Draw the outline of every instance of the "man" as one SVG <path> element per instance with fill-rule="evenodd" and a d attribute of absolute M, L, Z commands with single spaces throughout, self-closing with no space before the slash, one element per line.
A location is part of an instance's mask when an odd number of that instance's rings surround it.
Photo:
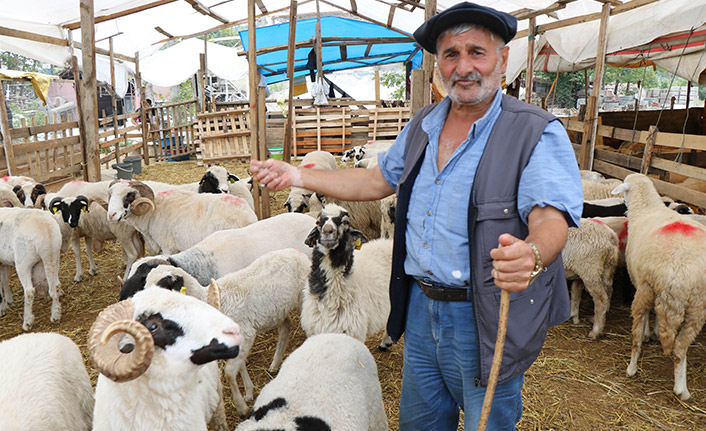
<path fill-rule="evenodd" d="M 148 109 L 152 107 L 152 99 L 146 98 L 143 102 L 141 107 L 135 112 L 141 115 L 141 113 L 144 108 L 147 121 L 148 124 L 151 123 L 151 113 Z M 140 125 L 142 120 L 140 115 L 139 116 L 131 118 L 131 122 L 136 126 Z"/>
<path fill-rule="evenodd" d="M 405 332 L 403 381 L 400 408 L 400 430 L 457 430 L 459 409 L 463 409 L 466 429 L 475 429 L 479 419 L 497 333 L 500 288 L 512 292 L 505 349 L 488 425 L 489 430 L 513 430 L 522 413 L 521 391 L 524 374 L 540 352 L 548 327 L 569 319 L 569 302 L 560 255 L 570 226 L 578 226 L 582 205 L 582 189 L 575 157 L 562 123 L 546 112 L 500 93 L 500 82 L 507 65 L 508 47 L 504 45 L 516 35 L 516 18 L 490 8 L 465 2 L 447 9 L 424 23 L 413 35 L 421 46 L 435 55 L 448 97 L 438 104 L 425 107 L 416 114 L 387 153 L 380 154 L 378 168 L 319 171 L 297 168 L 277 161 L 251 162 L 255 179 L 276 191 L 292 184 L 346 200 L 378 199 L 396 191 L 398 197 L 390 294 L 392 307 L 387 330 L 395 341 Z"/>

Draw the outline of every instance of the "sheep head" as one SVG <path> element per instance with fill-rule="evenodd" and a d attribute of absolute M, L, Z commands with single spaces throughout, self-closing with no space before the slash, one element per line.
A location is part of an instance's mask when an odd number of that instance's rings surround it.
<path fill-rule="evenodd" d="M 198 193 L 228 193 L 230 184 L 237 182 L 239 178 L 233 174 L 229 174 L 225 168 L 221 166 L 213 166 L 207 169 L 207 170 L 199 182 Z"/>
<path fill-rule="evenodd" d="M 142 182 L 134 181 L 117 180 L 110 183 L 109 187 L 108 220 L 116 222 L 130 214 L 141 216 L 146 214 L 155 208 L 154 201 L 154 194 L 151 188 Z"/>
<path fill-rule="evenodd" d="M 323 248 L 329 250 L 337 249 L 341 247 L 348 248 L 349 246 L 359 248 L 360 245 L 368 241 L 364 234 L 350 225 L 349 215 L 347 211 L 338 205 L 332 204 L 327 204 L 318 215 L 315 227 L 309 234 L 305 240 L 305 244 L 312 248 L 319 245 Z"/>

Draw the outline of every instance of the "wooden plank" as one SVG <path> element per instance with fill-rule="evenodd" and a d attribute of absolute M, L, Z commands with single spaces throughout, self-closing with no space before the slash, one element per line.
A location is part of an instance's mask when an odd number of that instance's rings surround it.
<path fill-rule="evenodd" d="M 646 145 L 644 149 L 640 169 L 640 173 L 647 174 L 650 164 L 658 130 L 656 126 L 651 126 L 649 132 L 651 136 Z"/>
<path fill-rule="evenodd" d="M 99 23 L 135 13 L 152 8 L 173 2 L 178 0 L 160 0 L 154 2 L 145 4 L 121 11 L 106 15 L 95 17 L 95 23 Z M 79 29 L 81 26 L 81 21 L 64 24 L 62 27 L 72 30 Z"/>
<path fill-rule="evenodd" d="M 80 0 L 80 22 L 81 32 L 82 56 L 83 62 L 82 66 L 83 72 L 81 81 L 83 85 L 82 90 L 81 114 L 84 118 L 83 125 L 84 133 L 81 139 L 85 147 L 86 161 L 85 167 L 88 180 L 92 182 L 100 181 L 101 176 L 98 149 L 97 111 L 97 88 L 95 55 L 96 57 L 95 36 L 94 7 L 93 0 Z"/>
<path fill-rule="evenodd" d="M 78 122 L 72 121 L 73 122 L 68 122 L 52 124 L 47 124 L 38 126 L 20 127 L 12 129 L 12 135 L 13 139 L 26 138 L 31 136 L 53 132 L 70 128 L 78 128 Z"/>
<path fill-rule="evenodd" d="M 80 144 L 80 136 L 68 136 L 70 137 L 59 138 L 47 141 L 40 141 L 17 144 L 13 145 L 14 154 L 18 155 L 29 152 L 33 152 L 46 149 L 52 149 L 60 146 L 69 145 L 76 145 Z"/>
<path fill-rule="evenodd" d="M 248 0 L 248 29 L 248 51 L 249 73 L 249 99 L 251 109 L 256 113 L 257 106 L 258 102 L 257 97 L 257 88 L 260 75 L 257 70 L 256 49 L 256 39 L 255 4 L 254 0 Z M 250 152 L 252 160 L 256 160 L 258 152 L 258 141 L 259 137 L 258 130 L 258 115 L 251 115 L 250 120 Z M 262 215 L 261 199 L 269 199 L 269 194 L 264 187 L 262 188 L 254 183 L 253 192 L 253 196 L 255 211 L 260 220 Z"/>
<path fill-rule="evenodd" d="M 294 76 L 294 45 L 296 41 L 296 25 L 289 25 L 288 44 L 287 71 L 287 75 L 289 79 L 289 90 L 288 105 L 283 144 L 283 161 L 288 162 L 291 160 L 292 148 L 292 118 L 294 114 L 293 102 Z M 297 0 L 291 0 L 290 6 L 289 23 L 296 23 Z"/>
<path fill-rule="evenodd" d="M 533 32 L 528 35 L 528 49 L 525 75 L 526 77 L 526 91 L 525 100 L 527 103 L 531 103 L 531 98 L 533 87 L 533 77 L 534 55 L 535 44 L 536 18 L 532 16 L 529 20 L 529 29 Z"/>
<path fill-rule="evenodd" d="M 0 108 L 0 130 L 2 137 L 6 163 L 9 175 L 15 175 L 16 169 L 14 151 L 12 141 L 12 133 L 11 128 L 5 107 L 6 100 L 5 102 L 3 80 L 0 80 Z"/>
<path fill-rule="evenodd" d="M 702 181 L 706 181 L 706 169 L 699 167 L 692 166 L 682 163 L 678 163 L 655 156 L 653 156 L 651 165 L 655 168 L 661 169 L 665 171 L 672 172 L 682 175 L 697 179 Z"/>

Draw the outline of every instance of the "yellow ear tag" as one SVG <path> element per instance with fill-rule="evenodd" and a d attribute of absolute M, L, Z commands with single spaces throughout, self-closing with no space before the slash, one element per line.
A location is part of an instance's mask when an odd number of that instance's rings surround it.
<path fill-rule="evenodd" d="M 356 250 L 360 250 L 362 246 L 362 240 L 359 238 L 357 238 L 354 242 L 354 244 L 353 244 Z"/>
<path fill-rule="evenodd" d="M 180 294 L 181 293 L 186 295 L 186 287 L 184 286 L 182 286 L 180 290 Z"/>

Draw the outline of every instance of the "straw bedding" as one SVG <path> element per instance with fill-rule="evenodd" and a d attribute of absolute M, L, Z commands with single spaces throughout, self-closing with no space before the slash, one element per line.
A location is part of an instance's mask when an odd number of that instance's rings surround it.
<path fill-rule="evenodd" d="M 629 305 L 624 304 L 619 291 L 614 296 L 607 317 L 605 333 L 598 341 L 590 341 L 587 336 L 591 326 L 592 304 L 588 296 L 584 295 L 581 308 L 581 322 L 576 325 L 568 322 L 551 329 L 541 355 L 526 375 L 523 393 L 524 415 L 518 426 L 518 430 L 690 430 L 706 429 L 706 340 L 702 332 L 689 350 L 687 382 L 693 399 L 683 403 L 672 393 L 673 379 L 672 359 L 664 356 L 659 343 L 653 342 L 643 345 L 643 352 L 637 377 L 630 379 L 625 375 L 630 353 L 630 330 L 631 322 Z M 49 297 L 36 297 L 34 307 L 36 320 L 32 331 L 59 332 L 72 338 L 79 345 L 94 385 L 98 374 L 89 363 L 85 344 L 88 329 L 98 312 L 117 300 L 122 272 L 119 245 L 110 243 L 95 258 L 100 272 L 95 276 L 85 275 L 83 282 L 73 283 L 74 259 L 70 250 L 62 255 L 60 279 L 65 295 L 62 299 L 63 315 L 58 323 L 49 323 Z M 398 404 L 400 395 L 402 363 L 402 342 L 386 353 L 375 350 L 377 336 L 367 343 L 377 363 L 390 429 L 397 430 Z M 143 167 L 143 173 L 135 178 L 177 183 L 198 181 L 205 170 L 193 161 L 154 163 Z M 248 359 L 248 367 L 255 386 L 255 395 L 273 377 L 267 370 L 275 349 L 277 333 L 273 331 L 258 337 Z M 9 278 L 16 303 L 0 321 L 0 341 L 21 334 L 23 293 L 13 269 Z M 231 429 L 241 421 L 231 401 L 230 391 L 224 379 L 228 422 Z M 285 211 L 283 206 L 288 190 L 271 195 L 270 207 L 273 215 Z M 298 326 L 292 335 L 288 353 L 301 344 L 306 336 Z M 242 177 L 248 176 L 246 164 L 225 164 L 228 170 Z M 87 267 L 87 260 L 84 253 L 83 262 Z"/>

